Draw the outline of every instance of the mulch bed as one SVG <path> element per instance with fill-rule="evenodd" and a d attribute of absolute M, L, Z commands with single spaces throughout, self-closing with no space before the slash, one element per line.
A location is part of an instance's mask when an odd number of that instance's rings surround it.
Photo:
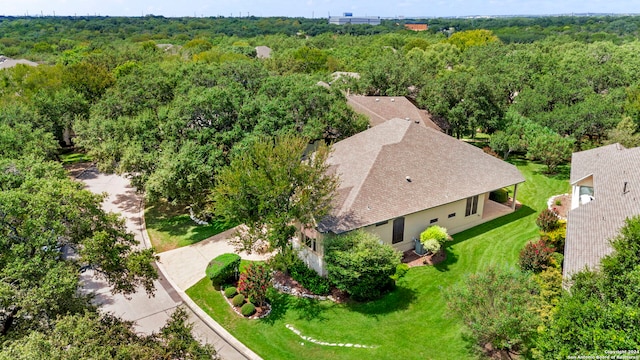
<path fill-rule="evenodd" d="M 412 250 L 405 251 L 402 258 L 402 262 L 407 264 L 411 267 L 413 267 L 438 264 L 446 259 L 446 253 L 443 249 L 438 252 L 434 254 L 424 255 L 419 255 Z"/>
<path fill-rule="evenodd" d="M 571 207 L 571 194 L 563 194 L 552 197 L 549 201 L 549 209 L 553 211 L 559 215 L 563 219 L 567 219 L 567 214 Z M 556 201 L 560 200 L 560 205 L 556 205 Z"/>
<path fill-rule="evenodd" d="M 299 296 L 316 296 L 314 294 L 305 288 L 290 276 L 280 271 L 276 271 L 273 275 L 272 280 L 274 284 L 278 284 L 283 285 L 289 288 L 294 289 L 295 293 Z M 337 303 L 343 303 L 349 300 L 349 295 L 345 292 L 334 287 L 331 291 L 330 299 Z"/>

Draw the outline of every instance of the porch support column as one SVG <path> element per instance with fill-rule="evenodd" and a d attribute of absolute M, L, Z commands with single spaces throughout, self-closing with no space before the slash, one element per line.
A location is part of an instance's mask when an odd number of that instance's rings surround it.
<path fill-rule="evenodd" d="M 517 194 L 518 184 L 515 184 L 514 187 L 513 199 L 511 207 L 513 211 L 515 211 L 516 205 Z"/>

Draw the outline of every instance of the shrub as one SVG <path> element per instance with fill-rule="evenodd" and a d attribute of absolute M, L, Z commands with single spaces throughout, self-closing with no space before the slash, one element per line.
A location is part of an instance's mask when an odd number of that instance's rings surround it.
<path fill-rule="evenodd" d="M 519 261 L 520 268 L 524 271 L 530 271 L 537 273 L 547 268 L 550 264 L 551 255 L 554 251 L 554 249 L 550 247 L 541 239 L 536 242 L 530 242 L 525 245 L 524 249 L 520 252 Z"/>
<path fill-rule="evenodd" d="M 325 262 L 328 273 L 328 278 L 340 289 L 346 292 L 355 300 L 371 300 L 379 297 L 394 287 L 395 283 L 391 277 L 396 272 L 396 268 L 400 262 L 401 254 L 390 245 L 381 243 L 380 238 L 373 234 L 361 230 L 357 230 L 345 234 L 332 237 L 327 239 L 325 249 Z"/>
<path fill-rule="evenodd" d="M 249 316 L 253 315 L 256 311 L 256 309 L 255 305 L 250 302 L 243 305 L 240 310 L 241 314 L 246 317 Z"/>
<path fill-rule="evenodd" d="M 550 265 L 552 265 L 556 268 L 561 269 L 564 257 L 563 254 L 557 252 L 553 252 L 550 256 Z"/>
<path fill-rule="evenodd" d="M 405 263 L 401 263 L 396 266 L 396 269 L 395 273 L 391 277 L 394 281 L 398 281 L 400 278 L 404 277 L 409 270 L 410 269 L 409 265 Z"/>
<path fill-rule="evenodd" d="M 254 263 L 251 263 L 240 276 L 238 283 L 238 291 L 259 305 L 263 303 L 268 289 L 271 285 L 271 273 L 269 269 L 266 265 Z"/>
<path fill-rule="evenodd" d="M 279 251 L 266 262 L 272 270 L 275 271 L 288 272 L 291 266 L 301 261 L 296 252 L 289 248 Z"/>
<path fill-rule="evenodd" d="M 244 304 L 244 295 L 240 294 L 237 295 L 232 298 L 234 299 L 231 299 L 231 304 L 232 302 L 233 306 L 237 307 L 243 304 Z"/>
<path fill-rule="evenodd" d="M 438 225 L 434 225 L 429 227 L 423 231 L 420 235 L 420 240 L 424 245 L 426 240 L 432 239 L 436 240 L 441 245 L 448 240 L 448 236 L 447 229 Z"/>
<path fill-rule="evenodd" d="M 229 298 L 233 298 L 238 292 L 237 293 L 237 288 L 233 287 L 229 287 L 225 289 L 224 292 L 225 297 Z"/>
<path fill-rule="evenodd" d="M 507 189 L 501 188 L 490 193 L 489 195 L 489 199 L 496 202 L 500 203 L 504 203 L 508 202 L 509 197 Z"/>
<path fill-rule="evenodd" d="M 555 248 L 557 251 L 562 253 L 564 249 L 565 240 L 566 236 L 566 222 L 560 221 L 557 228 L 543 234 L 542 237 L 547 243 L 549 245 Z"/>
<path fill-rule="evenodd" d="M 331 290 L 331 282 L 327 278 L 320 276 L 317 272 L 310 268 L 300 259 L 296 255 L 296 261 L 290 265 L 288 271 L 289 275 L 306 289 L 315 294 L 320 295 L 328 295 Z"/>
<path fill-rule="evenodd" d="M 423 244 L 424 249 L 431 253 L 437 253 L 441 248 L 441 244 L 435 239 L 427 239 L 426 241 L 422 242 Z"/>
<path fill-rule="evenodd" d="M 206 269 L 206 275 L 212 282 L 213 286 L 218 286 L 228 281 L 236 276 L 240 263 L 241 259 L 239 255 L 230 253 L 226 253 L 217 257 L 210 261 Z"/>
<path fill-rule="evenodd" d="M 551 210 L 547 208 L 541 212 L 536 220 L 536 224 L 541 230 L 545 232 L 549 232 L 555 229 L 559 226 L 559 218 L 557 214 Z"/>

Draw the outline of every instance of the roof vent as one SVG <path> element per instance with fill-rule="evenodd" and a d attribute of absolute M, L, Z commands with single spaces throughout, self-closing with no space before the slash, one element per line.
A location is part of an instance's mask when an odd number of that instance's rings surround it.
<path fill-rule="evenodd" d="M 408 182 L 412 182 L 412 180 L 410 176 L 406 176 L 406 181 Z"/>
<path fill-rule="evenodd" d="M 415 120 L 415 123 L 418 124 L 421 122 L 419 120 Z"/>
<path fill-rule="evenodd" d="M 410 118 L 408 117 L 405 118 L 406 121 L 410 121 Z"/>
<path fill-rule="evenodd" d="M 378 98 L 376 98 L 375 101 L 378 102 L 381 100 Z"/>
<path fill-rule="evenodd" d="M 629 192 L 628 187 L 628 183 L 626 180 L 624 183 L 623 194 L 625 194 Z"/>
<path fill-rule="evenodd" d="M 391 102 L 395 102 L 395 99 L 393 98 L 391 98 Z"/>

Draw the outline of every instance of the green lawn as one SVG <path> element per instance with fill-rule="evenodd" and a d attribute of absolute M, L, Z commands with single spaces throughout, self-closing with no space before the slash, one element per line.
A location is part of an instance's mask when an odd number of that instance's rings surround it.
<path fill-rule="evenodd" d="M 272 314 L 265 319 L 250 321 L 241 318 L 231 311 L 221 295 L 212 288 L 205 278 L 187 291 L 188 295 L 232 334 L 265 359 L 461 359 L 474 358 L 469 345 L 462 337 L 462 324 L 455 315 L 448 312 L 442 294 L 469 274 L 481 270 L 491 264 L 515 266 L 518 253 L 527 241 L 537 236 L 538 230 L 535 224 L 535 217 L 546 205 L 547 198 L 554 194 L 565 193 L 569 188 L 566 172 L 550 178 L 542 174 L 545 166 L 514 160 L 528 181 L 518 188 L 518 198 L 524 205 L 519 211 L 453 236 L 454 240 L 447 249 L 447 260 L 437 266 L 412 268 L 398 284 L 398 288 L 380 300 L 364 304 L 338 304 L 301 299 L 279 294 L 273 295 L 272 303 L 274 307 Z M 378 346 L 372 349 L 320 346 L 303 340 L 284 326 L 290 323 L 304 335 L 321 341 Z"/>
<path fill-rule="evenodd" d="M 82 153 L 72 152 L 73 153 L 61 154 L 60 155 L 60 159 L 63 165 L 86 162 L 90 162 L 91 158 L 86 154 Z"/>
<path fill-rule="evenodd" d="M 186 246 L 196 243 L 233 227 L 218 221 L 211 222 L 210 225 L 203 226 L 197 224 L 190 218 L 188 209 L 184 206 L 173 206 L 162 199 L 152 204 L 148 204 L 145 210 L 145 220 L 148 233 L 152 244 L 158 253 L 184 246 Z"/>

